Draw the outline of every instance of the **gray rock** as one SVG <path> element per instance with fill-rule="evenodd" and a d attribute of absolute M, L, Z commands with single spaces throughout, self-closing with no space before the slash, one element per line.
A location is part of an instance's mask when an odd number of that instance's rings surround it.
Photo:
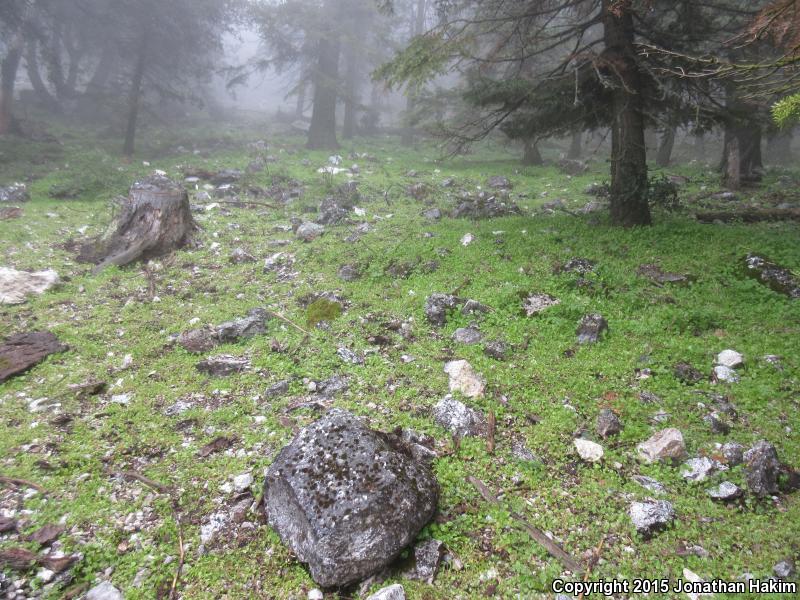
<path fill-rule="evenodd" d="M 417 200 L 424 200 L 428 196 L 429 192 L 428 186 L 424 182 L 419 182 L 408 186 L 407 191 L 408 195 Z"/>
<path fill-rule="evenodd" d="M 346 363 L 357 365 L 364 365 L 364 357 L 357 353 L 345 347 L 341 347 L 337 349 L 337 354 L 342 361 Z"/>
<path fill-rule="evenodd" d="M 724 458 L 729 466 L 735 466 L 743 462 L 744 446 L 735 442 L 729 442 L 724 444 L 723 443 L 721 450 Z"/>
<path fill-rule="evenodd" d="M 787 559 L 780 561 L 773 566 L 773 572 L 776 577 L 783 579 L 793 578 L 797 573 L 794 561 L 791 559 Z"/>
<path fill-rule="evenodd" d="M 724 481 L 714 488 L 707 490 L 706 494 L 714 500 L 723 501 L 729 501 L 737 498 L 743 495 L 744 491 L 732 482 Z"/>
<path fill-rule="evenodd" d="M 778 493 L 778 477 L 780 470 L 780 465 L 775 447 L 767 441 L 762 440 L 757 443 L 744 454 L 746 481 L 751 492 L 759 498 Z"/>
<path fill-rule="evenodd" d="M 453 333 L 453 340 L 459 343 L 470 345 L 479 343 L 483 337 L 480 331 L 474 327 L 459 328 Z"/>
<path fill-rule="evenodd" d="M 674 508 L 670 502 L 663 500 L 648 500 L 641 502 L 633 502 L 629 509 L 629 515 L 634 525 L 639 533 L 648 536 L 656 531 L 665 527 L 674 520 L 675 516 Z"/>
<path fill-rule="evenodd" d="M 574 445 L 578 454 L 582 460 L 593 463 L 602 460 L 604 453 L 603 447 L 599 444 L 590 440 L 579 438 L 573 440 Z"/>
<path fill-rule="evenodd" d="M 445 325 L 447 316 L 447 311 L 455 309 L 459 302 L 458 298 L 448 294 L 434 293 L 426 298 L 424 312 L 429 322 L 433 325 L 441 327 Z"/>
<path fill-rule="evenodd" d="M 251 174 L 259 173 L 265 169 L 266 165 L 265 161 L 261 159 L 257 159 L 252 161 L 247 165 L 245 169 L 246 173 Z"/>
<path fill-rule="evenodd" d="M 315 222 L 321 225 L 335 225 L 347 220 L 352 206 L 346 203 L 333 198 L 326 198 L 320 205 L 318 211 L 319 215 Z"/>
<path fill-rule="evenodd" d="M 124 600 L 123 594 L 108 581 L 104 581 L 90 589 L 87 593 L 85 597 L 86 600 Z"/>
<path fill-rule="evenodd" d="M 690 385 L 699 382 L 703 377 L 702 373 L 701 373 L 690 364 L 684 362 L 680 362 L 674 365 L 673 370 L 674 376 L 683 383 Z"/>
<path fill-rule="evenodd" d="M 556 270 L 559 273 L 576 273 L 581 275 L 585 275 L 594 271 L 595 270 L 595 266 L 594 262 L 584 258 L 575 257 L 570 259 Z"/>
<path fill-rule="evenodd" d="M 400 584 L 394 584 L 389 586 L 388 586 L 369 596 L 366 600 L 405 600 L 406 596 L 405 595 L 403 586 Z"/>
<path fill-rule="evenodd" d="M 723 435 L 727 435 L 730 431 L 730 425 L 722 419 L 720 415 L 715 411 L 705 416 L 704 421 L 710 428 L 713 433 Z"/>
<path fill-rule="evenodd" d="M 414 548 L 414 565 L 410 571 L 404 573 L 404 577 L 408 579 L 421 580 L 429 584 L 433 583 L 437 574 L 442 559 L 445 553 L 445 546 L 441 541 L 434 539 L 430 539 L 419 543 Z"/>
<path fill-rule="evenodd" d="M 229 355 L 217 355 L 203 360 L 196 364 L 196 369 L 201 372 L 213 376 L 225 376 L 242 372 L 248 369 L 250 365 L 249 359 L 242 357 L 237 357 Z"/>
<path fill-rule="evenodd" d="M 716 365 L 713 369 L 713 377 L 715 381 L 727 383 L 737 383 L 740 379 L 738 374 L 734 370 L 729 367 L 721 365 Z"/>
<path fill-rule="evenodd" d="M 438 220 L 442 218 L 442 211 L 438 208 L 433 208 L 423 211 L 422 216 L 429 220 L 433 221 Z"/>
<path fill-rule="evenodd" d="M 306 242 L 309 242 L 324 234 L 325 230 L 325 226 L 312 222 L 303 222 L 298 228 L 295 235 L 300 239 Z"/>
<path fill-rule="evenodd" d="M 644 461 L 650 463 L 658 461 L 673 461 L 680 460 L 686 457 L 686 450 L 683 438 L 681 433 L 678 429 L 672 428 L 667 428 L 658 432 L 645 441 L 637 446 L 637 453 Z"/>
<path fill-rule="evenodd" d="M 265 398 L 276 398 L 282 396 L 288 392 L 291 381 L 287 379 L 288 380 L 283 380 L 271 385 L 265 390 L 264 395 Z"/>
<path fill-rule="evenodd" d="M 56 271 L 52 270 L 47 270 L 35 272 L 21 271 L 6 267 L 0 267 L 0 305 L 9 304 L 19 304 L 24 303 L 28 295 L 40 295 L 59 283 L 60 279 Z"/>
<path fill-rule="evenodd" d="M 220 171 L 210 178 L 210 182 L 216 186 L 229 185 L 238 182 L 244 174 L 242 171 L 233 169 L 225 169 Z"/>
<path fill-rule="evenodd" d="M 780 266 L 770 261 L 764 257 L 752 254 L 748 254 L 744 260 L 745 269 L 746 273 L 755 278 L 763 284 L 768 286 L 773 290 L 786 295 L 793 299 L 800 299 L 800 277 L 798 277 L 789 269 Z"/>
<path fill-rule="evenodd" d="M 238 264 L 251 263 L 256 261 L 255 257 L 248 253 L 242 248 L 235 248 L 232 252 L 229 258 L 229 261 L 234 264 Z"/>
<path fill-rule="evenodd" d="M 340 279 L 344 281 L 354 281 L 360 278 L 360 273 L 358 269 L 355 265 L 345 264 L 339 268 L 337 274 Z"/>
<path fill-rule="evenodd" d="M 666 490 L 663 484 L 654 479 L 647 476 L 639 475 L 635 475 L 631 478 L 638 484 L 649 491 L 656 494 L 665 494 Z"/>
<path fill-rule="evenodd" d="M 513 187 L 511 183 L 507 177 L 503 176 L 491 176 L 487 182 L 488 187 L 499 189 L 509 189 Z"/>
<path fill-rule="evenodd" d="M 444 371 L 449 377 L 449 388 L 450 392 L 459 392 L 469 398 L 474 398 L 483 396 L 486 383 L 484 379 L 478 374 L 474 370 L 467 360 L 456 360 L 448 362 L 444 365 Z"/>
<path fill-rule="evenodd" d="M 560 304 L 560 300 L 548 294 L 531 294 L 523 300 L 522 307 L 528 317 L 533 316 L 552 306 Z"/>
<path fill-rule="evenodd" d="M 733 369 L 740 367 L 744 364 L 744 359 L 743 355 L 736 351 L 731 349 L 727 349 L 720 352 L 715 358 L 715 364 L 724 366 Z"/>
<path fill-rule="evenodd" d="M 620 433 L 622 429 L 622 423 L 615 413 L 610 408 L 603 408 L 597 416 L 596 430 L 599 435 L 604 438 Z"/>
<path fill-rule="evenodd" d="M 434 406 L 433 413 L 435 422 L 455 435 L 462 436 L 468 435 L 475 436 L 485 435 L 487 430 L 487 422 L 482 412 L 471 408 L 457 400 L 453 399 L 451 395 L 447 395 Z"/>
<path fill-rule="evenodd" d="M 484 354 L 497 360 L 502 361 L 506 359 L 509 349 L 508 344 L 502 341 L 490 341 L 485 344 L 484 349 Z"/>
<path fill-rule="evenodd" d="M 441 186 L 445 188 L 452 187 L 454 186 L 456 182 L 454 178 L 446 178 L 441 182 Z"/>
<path fill-rule="evenodd" d="M 476 315 L 486 313 L 492 311 L 489 307 L 473 299 L 468 299 L 464 304 L 461 310 L 461 314 L 466 315 Z"/>
<path fill-rule="evenodd" d="M 595 343 L 599 341 L 604 334 L 608 332 L 608 323 L 602 315 L 594 313 L 584 316 L 581 321 L 576 331 L 577 339 L 579 344 Z"/>
<path fill-rule="evenodd" d="M 653 392 L 646 390 L 642 390 L 638 395 L 640 401 L 646 404 L 656 404 L 661 402 L 661 398 Z"/>
<path fill-rule="evenodd" d="M 316 392 L 320 395 L 326 398 L 331 398 L 348 390 L 349 386 L 347 378 L 339 375 L 336 375 L 324 380 L 316 382 Z"/>
<path fill-rule="evenodd" d="M 494 196 L 490 197 L 464 200 L 456 207 L 452 214 L 453 218 L 487 219 L 521 214 L 521 211 L 517 205 L 509 201 L 504 201 Z"/>
<path fill-rule="evenodd" d="M 688 460 L 683 466 L 681 470 L 682 477 L 688 481 L 701 482 L 705 480 L 714 473 L 720 470 L 727 470 L 726 466 L 707 457 L 696 457 Z"/>
<path fill-rule="evenodd" d="M 25 184 L 23 183 L 14 183 L 14 184 L 0 188 L 0 203 L 19 203 L 28 201 L 30 197 Z"/>
<path fill-rule="evenodd" d="M 229 343 L 249 338 L 266 333 L 266 325 L 269 315 L 265 309 L 259 308 L 254 308 L 249 310 L 247 316 L 237 319 L 219 324 L 215 329 L 216 335 L 220 343 Z"/>
<path fill-rule="evenodd" d="M 399 444 L 391 443 L 387 435 L 368 428 L 362 420 L 343 410 L 334 409 L 299 432 L 292 442 L 282 450 L 267 471 L 264 489 L 264 501 L 269 523 L 302 563 L 306 563 L 315 582 L 322 587 L 341 587 L 357 582 L 379 571 L 395 559 L 434 515 L 438 499 L 438 485 L 428 466 L 413 459 Z"/>

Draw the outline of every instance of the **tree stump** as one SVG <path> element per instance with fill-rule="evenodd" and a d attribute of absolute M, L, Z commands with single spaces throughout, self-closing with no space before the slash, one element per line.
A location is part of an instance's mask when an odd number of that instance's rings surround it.
<path fill-rule="evenodd" d="M 95 263 L 94 273 L 98 272 L 110 265 L 122 266 L 140 259 L 145 260 L 166 254 L 191 243 L 194 233 L 198 227 L 191 215 L 187 192 L 181 185 L 163 175 L 153 175 L 132 184 L 128 196 L 123 202 L 120 214 L 110 225 L 104 234 L 82 246 L 77 258 L 78 262 Z"/>

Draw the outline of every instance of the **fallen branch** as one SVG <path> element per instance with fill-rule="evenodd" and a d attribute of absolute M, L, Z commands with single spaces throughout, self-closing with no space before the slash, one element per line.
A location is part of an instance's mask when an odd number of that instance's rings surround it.
<path fill-rule="evenodd" d="M 295 323 L 286 317 L 275 311 L 267 310 L 270 315 L 281 320 L 295 328 L 303 333 L 307 336 L 311 336 L 312 334 Z"/>
<path fill-rule="evenodd" d="M 800 220 L 800 209 L 774 209 L 757 209 L 737 211 L 713 211 L 697 213 L 695 218 L 702 223 L 713 223 L 714 221 L 729 222 L 735 222 L 739 221 L 747 223 L 751 223 L 769 221 L 794 220 Z"/>
<path fill-rule="evenodd" d="M 38 484 L 24 479 L 5 476 L 0 475 L 0 483 L 3 483 L 17 486 L 18 487 L 28 487 L 36 490 L 42 493 L 47 493 L 47 490 L 45 488 Z"/>
<path fill-rule="evenodd" d="M 577 574 L 583 572 L 583 569 L 577 561 L 571 556 L 557 543 L 549 538 L 544 532 L 527 522 L 521 514 L 511 511 L 510 516 L 518 522 L 529 534 L 532 538 L 547 550 L 550 555 L 557 559 L 572 572 Z M 468 476 L 466 480 L 475 487 L 486 501 L 499 506 L 500 502 L 486 486 L 483 482 L 472 476 Z"/>
<path fill-rule="evenodd" d="M 263 202 L 254 201 L 234 200 L 224 200 L 220 200 L 216 200 L 212 203 L 201 205 L 205 207 L 215 203 L 220 204 L 227 204 L 240 207 L 249 206 L 260 206 L 269 208 L 274 209 L 278 209 L 283 208 L 276 205 Z"/>
<path fill-rule="evenodd" d="M 493 454 L 495 447 L 496 419 L 494 411 L 491 411 L 488 416 L 487 439 L 487 454 Z"/>

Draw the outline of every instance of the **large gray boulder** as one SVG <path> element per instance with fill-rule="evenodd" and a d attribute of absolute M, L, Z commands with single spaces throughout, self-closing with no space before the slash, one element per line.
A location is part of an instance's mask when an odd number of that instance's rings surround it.
<path fill-rule="evenodd" d="M 343 410 L 333 409 L 322 418 L 300 431 L 291 443 L 282 450 L 267 471 L 264 489 L 264 504 L 270 524 L 302 563 L 306 563 L 315 582 L 322 587 L 341 587 L 363 580 L 388 565 L 411 542 L 434 515 L 438 499 L 438 485 L 428 465 L 415 459 L 411 449 L 400 437 L 372 430 L 360 419 Z"/>

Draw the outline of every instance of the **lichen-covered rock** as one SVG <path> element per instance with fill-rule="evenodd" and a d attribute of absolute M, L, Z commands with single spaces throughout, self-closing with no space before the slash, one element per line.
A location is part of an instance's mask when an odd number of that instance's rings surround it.
<path fill-rule="evenodd" d="M 670 502 L 663 500 L 647 500 L 643 502 L 636 502 L 632 503 L 629 509 L 629 514 L 632 521 L 638 532 L 643 535 L 648 536 L 657 531 L 667 526 L 675 517 L 674 508 Z"/>
<path fill-rule="evenodd" d="M 589 314 L 582 318 L 576 331 L 578 344 L 596 343 L 609 329 L 607 320 L 601 314 Z"/>
<path fill-rule="evenodd" d="M 723 501 L 729 501 L 738 498 L 743 495 L 743 490 L 733 483 L 728 481 L 724 481 L 714 488 L 707 490 L 706 494 L 714 500 Z"/>
<path fill-rule="evenodd" d="M 523 300 L 522 307 L 528 317 L 533 316 L 552 306 L 560 304 L 560 300 L 548 294 L 531 294 Z"/>
<path fill-rule="evenodd" d="M 748 254 L 744 259 L 745 271 L 750 275 L 773 290 L 786 295 L 793 299 L 800 299 L 800 279 L 790 270 L 773 263 L 764 257 L 752 254 Z"/>
<path fill-rule="evenodd" d="M 637 452 L 642 459 L 649 463 L 660 461 L 673 461 L 680 460 L 686 457 L 686 450 L 682 434 L 678 429 L 672 428 L 667 428 L 658 432 L 642 443 L 637 446 Z"/>
<path fill-rule="evenodd" d="M 457 328 L 453 335 L 453 340 L 461 344 L 470 345 L 479 343 L 482 339 L 482 334 L 477 328 L 470 326 L 471 327 Z"/>
<path fill-rule="evenodd" d="M 415 460 L 399 438 L 372 430 L 360 419 L 345 411 L 335 409 L 299 432 L 292 442 L 282 450 L 267 471 L 264 489 L 264 503 L 270 524 L 302 563 L 306 563 L 315 582 L 322 587 L 341 587 L 362 580 L 388 565 L 416 536 L 434 514 L 438 499 L 438 485 L 428 466 Z"/>
<path fill-rule="evenodd" d="M 400 584 L 394 584 L 381 589 L 377 592 L 369 596 L 366 600 L 405 600 L 406 598 L 403 586 Z"/>
<path fill-rule="evenodd" d="M 429 322 L 433 325 L 441 327 L 445 325 L 447 316 L 447 311 L 454 309 L 458 306 L 459 302 L 458 298 L 452 295 L 439 293 L 434 293 L 426 298 L 424 312 Z"/>
<path fill-rule="evenodd" d="M 615 413 L 610 408 L 603 408 L 597 416 L 596 430 L 599 435 L 604 438 L 620 433 L 622 429 L 622 423 Z"/>
<path fill-rule="evenodd" d="M 462 436 L 468 435 L 477 436 L 485 435 L 487 428 L 487 421 L 482 413 L 447 395 L 434 406 L 433 413 L 435 422 L 455 435 Z"/>
<path fill-rule="evenodd" d="M 221 343 L 233 342 L 263 334 L 266 332 L 266 322 L 269 316 L 266 310 L 261 308 L 254 308 L 249 310 L 247 316 L 237 319 L 219 324 L 216 328 L 216 335 Z"/>
<path fill-rule="evenodd" d="M 296 232 L 296 236 L 300 239 L 306 242 L 309 242 L 321 236 L 325 231 L 325 226 L 311 222 L 305 222 L 299 226 Z"/>
<path fill-rule="evenodd" d="M 449 376 L 449 390 L 452 392 L 459 392 L 469 398 L 473 398 L 483 396 L 486 383 L 484 379 L 478 374 L 474 370 L 467 360 L 456 360 L 445 363 L 444 370 Z"/>
<path fill-rule="evenodd" d="M 778 476 L 780 472 L 780 464 L 775 447 L 767 441 L 762 440 L 757 443 L 744 454 L 746 481 L 751 492 L 759 498 L 778 493 Z"/>
<path fill-rule="evenodd" d="M 23 183 L 14 183 L 14 184 L 0 188 L 0 202 L 19 203 L 28 201 L 30 197 L 25 184 Z"/>

